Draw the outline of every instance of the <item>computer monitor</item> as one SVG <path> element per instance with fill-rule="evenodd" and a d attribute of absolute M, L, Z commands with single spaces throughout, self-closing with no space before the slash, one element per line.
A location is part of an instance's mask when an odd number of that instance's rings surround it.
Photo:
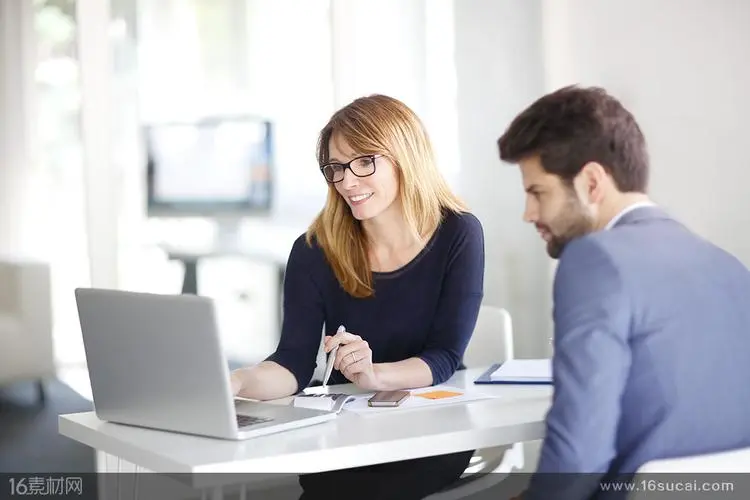
<path fill-rule="evenodd" d="M 150 217 L 210 217 L 228 219 L 267 214 L 271 211 L 273 198 L 273 162 L 272 129 L 270 121 L 253 117 L 215 117 L 194 122 L 153 124 L 145 126 L 145 137 L 147 157 L 147 212 Z"/>

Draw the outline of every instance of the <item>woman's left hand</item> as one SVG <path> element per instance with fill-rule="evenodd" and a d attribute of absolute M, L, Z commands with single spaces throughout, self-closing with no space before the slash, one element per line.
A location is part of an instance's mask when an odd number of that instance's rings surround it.
<path fill-rule="evenodd" d="M 325 351 L 330 352 L 336 345 L 340 345 L 334 363 L 334 368 L 338 370 L 349 380 L 359 387 L 369 390 L 380 390 L 377 374 L 372 361 L 372 351 L 367 342 L 357 335 L 344 331 L 325 339 Z"/>

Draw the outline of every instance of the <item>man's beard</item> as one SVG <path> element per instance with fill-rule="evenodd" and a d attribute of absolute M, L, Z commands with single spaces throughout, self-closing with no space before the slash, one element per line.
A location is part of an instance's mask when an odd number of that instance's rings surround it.
<path fill-rule="evenodd" d="M 566 245 L 572 240 L 589 233 L 594 230 L 595 224 L 593 217 L 588 213 L 577 198 L 573 195 L 571 195 L 563 212 L 545 228 L 551 236 L 547 244 L 547 251 L 549 256 L 554 259 L 559 258 Z"/>

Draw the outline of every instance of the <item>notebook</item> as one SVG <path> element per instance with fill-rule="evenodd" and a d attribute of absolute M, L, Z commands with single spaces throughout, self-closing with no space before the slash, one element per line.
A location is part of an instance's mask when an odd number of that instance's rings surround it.
<path fill-rule="evenodd" d="M 351 394 L 335 393 L 326 394 L 310 393 L 300 394 L 294 397 L 291 404 L 296 407 L 328 411 L 336 413 L 340 413 L 346 404 L 353 401 L 357 398 Z"/>
<path fill-rule="evenodd" d="M 552 364 L 551 359 L 513 359 L 505 362 L 496 364 L 492 366 L 475 381 L 476 384 L 552 384 L 553 379 L 552 374 Z"/>

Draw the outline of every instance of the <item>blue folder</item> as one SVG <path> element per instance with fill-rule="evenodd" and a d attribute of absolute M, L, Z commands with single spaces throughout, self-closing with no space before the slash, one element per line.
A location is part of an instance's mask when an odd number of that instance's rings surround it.
<path fill-rule="evenodd" d="M 501 363 L 494 364 L 474 381 L 475 384 L 494 384 L 517 385 L 552 385 L 552 380 L 528 381 L 508 381 L 500 379 L 492 379 L 490 375 L 502 365 Z"/>

